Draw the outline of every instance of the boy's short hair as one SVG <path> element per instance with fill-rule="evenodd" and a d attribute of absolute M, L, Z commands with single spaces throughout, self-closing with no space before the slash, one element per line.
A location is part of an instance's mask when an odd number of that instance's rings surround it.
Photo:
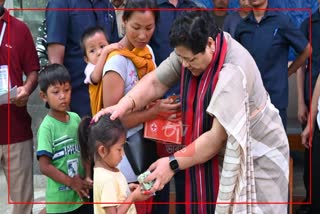
<path fill-rule="evenodd" d="M 47 66 L 40 72 L 38 80 L 39 87 L 42 92 L 47 93 L 47 90 L 50 85 L 62 84 L 67 83 L 71 83 L 71 79 L 68 70 L 63 65 L 54 63 L 56 64 L 51 64 Z"/>
<path fill-rule="evenodd" d="M 105 37 L 108 43 L 109 43 L 108 37 L 107 36 L 104 30 L 101 26 L 93 26 L 95 27 L 90 27 L 85 30 L 81 36 L 80 42 L 80 46 L 83 51 L 83 55 L 86 56 L 86 49 L 84 43 L 87 39 L 93 36 L 94 34 L 99 32 L 100 33 L 104 34 Z"/>

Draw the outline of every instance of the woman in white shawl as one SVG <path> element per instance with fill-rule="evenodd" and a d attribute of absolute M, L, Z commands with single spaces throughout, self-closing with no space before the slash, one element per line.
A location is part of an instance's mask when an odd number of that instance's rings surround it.
<path fill-rule="evenodd" d="M 228 34 L 220 31 L 215 25 L 215 21 L 210 12 L 206 11 L 188 11 L 177 18 L 170 31 L 170 42 L 176 51 L 153 72 L 147 75 L 116 105 L 102 110 L 96 115 L 95 119 L 106 113 L 112 113 L 113 118 L 122 117 L 128 112 L 139 109 L 153 100 L 162 96 L 172 85 L 181 79 L 181 97 L 183 117 L 183 122 L 187 128 L 183 137 L 184 148 L 169 157 L 161 158 L 150 166 L 151 173 L 145 181 L 156 180 L 151 192 L 160 190 L 172 177 L 176 171 L 187 169 L 186 180 L 191 179 L 191 185 L 186 181 L 186 206 L 190 206 L 188 213 L 286 213 L 288 196 L 289 154 L 288 140 L 277 109 L 271 103 L 268 95 L 263 85 L 259 71 L 251 55 L 237 42 Z M 222 153 L 224 157 L 220 175 L 215 161 L 218 153 Z M 217 206 L 211 206 L 216 202 Z"/>

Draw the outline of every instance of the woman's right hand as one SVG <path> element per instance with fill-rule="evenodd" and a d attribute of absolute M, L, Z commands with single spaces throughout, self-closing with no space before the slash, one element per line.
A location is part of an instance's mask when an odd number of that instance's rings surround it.
<path fill-rule="evenodd" d="M 154 193 L 163 189 L 166 184 L 170 182 L 170 181 L 174 175 L 174 173 L 172 169 L 170 168 L 169 157 L 164 157 L 157 160 L 157 161 L 150 165 L 151 166 L 147 169 L 152 173 L 143 181 L 147 182 L 154 181 L 153 187 L 150 189 L 150 193 Z"/>
<path fill-rule="evenodd" d="M 116 118 L 121 118 L 128 112 L 132 111 L 132 102 L 131 98 L 127 95 L 123 97 L 116 105 L 110 106 L 106 108 L 101 109 L 95 116 L 94 114 L 92 121 L 96 123 L 99 119 L 100 117 L 109 113 L 111 114 L 110 119 L 113 120 L 118 119 Z"/>
<path fill-rule="evenodd" d="M 111 114 L 110 118 L 113 120 L 119 117 L 121 117 L 121 112 L 120 114 L 116 112 L 116 111 L 118 104 L 116 104 L 116 105 L 105 108 L 103 108 L 98 112 L 94 115 L 91 121 L 95 123 L 100 119 L 100 117 L 109 113 Z"/>

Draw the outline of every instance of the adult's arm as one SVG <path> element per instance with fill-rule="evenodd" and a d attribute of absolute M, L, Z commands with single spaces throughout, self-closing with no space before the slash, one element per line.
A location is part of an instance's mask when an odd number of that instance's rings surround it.
<path fill-rule="evenodd" d="M 28 94 L 29 95 L 34 91 L 37 86 L 38 82 L 37 83 L 38 77 L 38 71 L 32 71 L 32 72 L 28 74 L 25 82 L 23 86 Z"/>
<path fill-rule="evenodd" d="M 113 43 L 108 45 L 107 45 L 101 50 L 101 54 L 99 58 L 98 59 L 97 63 L 95 66 L 93 71 L 90 76 L 90 81 L 91 79 L 92 84 L 97 84 L 101 81 L 102 77 L 103 69 L 106 62 L 106 60 L 109 54 L 113 51 L 118 49 L 122 49 L 124 47 L 119 43 Z"/>
<path fill-rule="evenodd" d="M 65 51 L 65 46 L 61 44 L 56 43 L 52 43 L 48 45 L 48 58 L 50 63 L 52 64 L 54 63 L 63 64 L 63 62 Z"/>
<path fill-rule="evenodd" d="M 162 97 L 166 91 L 180 79 L 181 65 L 177 55 L 173 51 L 168 58 L 157 67 L 155 71 L 149 73 L 142 78 L 133 89 L 132 89 L 123 97 L 119 101 L 117 105 L 111 106 L 100 111 L 93 117 L 96 122 L 103 114 L 112 113 L 111 119 L 114 119 L 119 117 L 121 118 L 127 113 L 133 110 L 137 110 L 141 109 L 153 101 L 157 99 Z"/>
<path fill-rule="evenodd" d="M 224 128 L 216 118 L 213 122 L 212 128 L 208 131 L 199 136 L 195 141 L 186 147 L 181 150 L 174 153 L 174 155 L 179 164 L 179 169 L 183 170 L 193 166 L 199 164 L 203 163 L 213 158 L 220 150 L 225 144 L 227 140 L 227 134 Z M 156 181 L 151 191 L 154 192 L 162 189 L 166 183 L 168 183 L 175 173 L 170 169 L 169 164 L 169 158 L 165 157 L 160 159 L 151 165 L 148 169 L 153 172 L 147 177 L 146 181 L 156 180 Z"/>
<path fill-rule="evenodd" d="M 289 76 L 297 71 L 298 69 L 299 68 L 304 65 L 312 50 L 312 49 L 310 45 L 310 43 L 309 42 L 303 51 L 293 62 L 289 67 L 288 70 L 288 76 Z"/>
<path fill-rule="evenodd" d="M 296 81 L 297 85 L 298 107 L 298 119 L 301 124 L 305 124 L 307 122 L 308 116 L 308 111 L 307 107 L 305 103 L 304 88 L 305 74 L 306 68 L 304 64 L 302 67 L 297 70 L 297 76 Z"/>
<path fill-rule="evenodd" d="M 136 126 L 146 121 L 153 119 L 161 112 L 165 112 L 174 111 L 180 107 L 180 104 L 175 103 L 173 100 L 167 99 L 162 99 L 154 102 L 150 107 L 128 113 L 125 118 L 120 119 L 127 128 L 131 128 Z M 103 103 L 104 107 L 108 107 L 117 104 L 124 95 L 124 82 L 121 76 L 117 72 L 113 71 L 108 71 L 103 78 L 103 90 L 109 93 L 103 93 Z"/>
<path fill-rule="evenodd" d="M 21 37 L 24 38 L 24 42 L 25 46 L 20 50 L 21 58 L 20 65 L 22 70 L 26 76 L 27 77 L 22 86 L 18 86 L 17 91 L 17 97 L 10 101 L 19 107 L 25 106 L 27 103 L 29 97 L 34 90 L 37 86 L 38 75 L 38 71 L 40 68 L 39 61 L 36 50 L 35 45 L 33 41 L 32 35 L 29 29 L 26 25 L 24 25 L 20 28 L 25 28 L 24 33 Z"/>
<path fill-rule="evenodd" d="M 318 75 L 317 82 L 316 81 L 316 86 L 315 86 L 312 98 L 312 105 L 310 113 L 311 114 L 310 116 L 311 124 L 315 124 L 313 123 L 315 122 L 318 111 L 318 101 L 320 94 L 320 75 Z"/>
<path fill-rule="evenodd" d="M 139 83 L 127 94 L 132 97 L 135 103 L 135 109 L 140 109 L 148 104 L 154 100 L 163 96 L 166 91 L 180 80 L 181 68 L 181 64 L 177 55 L 173 51 L 168 58 L 160 64 L 158 68 L 155 69 L 155 71 L 150 73 L 142 78 Z"/>
<path fill-rule="evenodd" d="M 48 57 L 50 64 L 54 63 L 63 64 L 65 51 L 65 47 L 67 43 L 68 34 L 70 34 L 69 27 L 70 19 L 69 21 L 70 15 L 70 11 L 66 10 L 60 10 L 66 8 L 70 8 L 69 1 L 61 0 L 49 0 L 47 5 L 46 18 L 47 39 L 48 45 Z"/>
<path fill-rule="evenodd" d="M 117 72 L 113 71 L 109 71 L 104 75 L 103 80 L 103 91 L 107 92 L 108 93 L 103 93 L 103 105 L 104 107 L 108 107 L 117 104 L 119 101 L 124 95 L 124 90 L 125 84 L 123 79 L 122 78 Z M 131 128 L 136 126 L 148 120 L 152 119 L 156 116 L 156 112 L 153 112 L 148 109 L 144 110 L 138 111 L 135 111 L 130 113 L 125 116 L 127 117 L 121 118 L 122 123 L 128 128 Z"/>
<path fill-rule="evenodd" d="M 308 111 L 307 106 L 305 102 L 305 92 L 304 94 L 305 88 L 305 84 L 304 86 L 306 76 L 305 71 L 306 73 L 306 63 L 304 63 L 297 71 L 297 85 L 298 105 L 298 119 L 301 124 L 306 124 L 308 119 Z M 309 39 L 309 30 L 310 32 L 309 25 L 309 18 L 306 18 L 302 23 L 300 27 L 301 32 L 302 32 L 306 39 Z"/>
<path fill-rule="evenodd" d="M 37 71 L 33 71 L 27 74 L 27 78 L 23 86 L 18 87 L 17 90 L 17 97 L 11 100 L 11 102 L 15 104 L 16 106 L 21 107 L 26 105 L 28 101 L 28 99 L 31 94 L 37 86 L 38 73 Z"/>
<path fill-rule="evenodd" d="M 310 114 L 308 120 L 307 125 L 303 131 L 301 135 L 302 139 L 302 144 L 307 148 L 309 148 L 310 145 L 308 144 L 312 142 L 312 138 L 315 125 L 315 122 L 318 111 L 318 101 L 320 94 L 320 75 L 318 75 L 317 81 L 315 86 L 313 94 L 312 99 Z"/>
<path fill-rule="evenodd" d="M 311 46 L 309 42 L 308 41 L 308 33 L 307 33 L 309 30 L 306 24 L 308 24 L 309 20 L 303 22 L 301 26 L 300 25 L 300 29 L 295 26 L 289 17 L 287 17 L 282 20 L 284 21 L 283 26 L 284 30 L 282 31 L 282 35 L 287 41 L 290 45 L 295 51 L 295 52 L 299 54 L 290 66 L 289 65 L 288 72 L 288 76 L 289 76 L 297 71 L 300 67 L 304 65 L 311 52 Z"/>

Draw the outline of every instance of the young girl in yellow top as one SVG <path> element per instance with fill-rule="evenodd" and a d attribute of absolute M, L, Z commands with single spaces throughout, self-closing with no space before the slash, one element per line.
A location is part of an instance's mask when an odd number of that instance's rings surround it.
<path fill-rule="evenodd" d="M 101 117 L 97 123 L 90 124 L 91 118 L 87 117 L 83 118 L 79 126 L 78 132 L 81 154 L 83 161 L 90 162 L 94 161 L 94 174 L 93 178 L 94 200 L 94 214 L 117 213 L 128 213 L 130 214 L 137 213 L 133 202 L 146 200 L 151 196 L 144 194 L 138 184 L 127 184 L 126 178 L 124 176 L 117 167 L 124 154 L 123 146 L 126 139 L 126 131 L 119 119 L 110 121 L 110 114 Z"/>

